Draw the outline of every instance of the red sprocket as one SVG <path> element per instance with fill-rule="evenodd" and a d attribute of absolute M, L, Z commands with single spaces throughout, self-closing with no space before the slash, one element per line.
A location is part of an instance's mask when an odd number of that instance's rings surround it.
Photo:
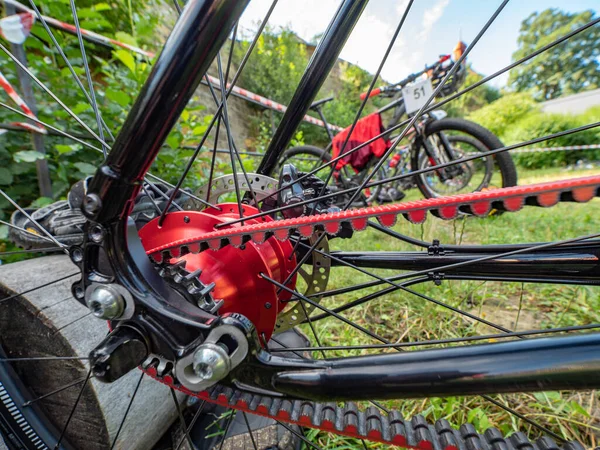
<path fill-rule="evenodd" d="M 243 315 L 253 322 L 260 336 L 269 339 L 274 329 L 277 316 L 291 296 L 289 292 L 283 291 L 278 295 L 273 284 L 260 277 L 261 272 L 282 283 L 297 265 L 290 241 L 281 242 L 273 237 L 262 243 L 249 242 L 244 245 L 245 249 L 228 246 L 213 252 L 191 253 L 185 254 L 185 249 L 178 255 L 168 260 L 168 264 L 173 264 L 182 260 L 186 261 L 185 269 L 191 272 L 201 269 L 200 280 L 203 284 L 216 283 L 212 294 L 214 299 L 222 299 L 224 303 L 218 313 L 236 312 Z M 179 241 L 188 237 L 213 231 L 214 225 L 240 218 L 238 205 L 233 203 L 225 203 L 217 205 L 221 209 L 208 208 L 200 212 L 194 211 L 184 211 L 169 213 L 159 228 L 157 219 L 150 222 L 139 231 L 143 246 L 147 250 Z M 243 205 L 243 216 L 249 216 L 261 212 L 252 206 Z M 273 221 L 270 216 L 246 221 L 244 225 Z M 296 276 L 287 284 L 291 289 L 295 289 Z"/>

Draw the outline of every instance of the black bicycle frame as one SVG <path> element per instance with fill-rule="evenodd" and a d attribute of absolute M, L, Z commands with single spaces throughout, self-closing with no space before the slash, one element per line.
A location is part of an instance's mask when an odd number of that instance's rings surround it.
<path fill-rule="evenodd" d="M 259 351 L 236 370 L 240 379 L 295 396 L 328 399 L 391 398 L 410 396 L 448 395 L 547 389 L 600 388 L 600 333 L 559 338 L 538 339 L 437 350 L 315 361 L 290 360 Z M 108 254 L 118 279 L 149 309 L 164 311 L 166 316 L 183 321 L 200 330 L 209 328 L 219 320 L 191 306 L 173 305 L 168 302 L 168 293 L 148 280 L 153 270 L 136 236 L 134 227 L 128 236 L 126 218 L 145 175 L 172 127 L 247 3 L 242 0 L 190 0 L 168 40 L 106 160 L 94 177 L 84 203 L 84 212 L 92 222 L 87 229 L 97 223 L 111 232 Z M 338 55 L 367 1 L 344 0 L 310 61 L 297 91 L 278 129 L 261 166 L 261 171 L 267 171 L 285 148 Z M 559 249 L 550 254 L 533 254 L 533 263 L 495 261 L 508 269 L 508 276 L 540 276 L 537 263 L 544 260 L 544 273 L 556 280 L 564 278 L 567 267 L 561 258 L 567 250 Z M 394 269 L 428 269 L 447 261 L 435 256 L 421 255 L 410 260 L 385 253 L 383 259 L 373 254 L 353 255 L 340 255 L 358 265 L 371 267 L 381 264 Z M 569 257 L 578 268 L 587 268 L 591 278 L 597 279 L 598 246 L 574 246 L 569 249 Z M 494 264 L 471 266 L 464 277 L 489 276 Z M 463 260 L 463 254 L 453 254 L 448 261 Z M 481 255 L 481 246 L 479 252 L 465 256 L 470 259 Z"/>

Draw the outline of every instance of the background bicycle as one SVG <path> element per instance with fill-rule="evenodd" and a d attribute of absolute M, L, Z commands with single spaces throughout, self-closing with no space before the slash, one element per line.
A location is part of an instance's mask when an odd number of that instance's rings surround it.
<path fill-rule="evenodd" d="M 282 155 L 276 170 L 280 169 L 285 163 L 291 163 L 304 172 L 315 170 L 319 166 L 357 146 L 364 147 L 336 163 L 335 185 L 342 189 L 360 185 L 385 150 L 385 146 L 397 136 L 398 125 L 407 112 L 406 97 L 410 102 L 408 111 L 409 116 L 420 108 L 446 74 L 450 72 L 466 47 L 465 43 L 459 42 L 451 55 L 441 55 L 438 61 L 394 84 L 372 89 L 370 97 L 379 96 L 393 100 L 357 123 L 356 129 L 346 130 L 337 136 L 327 127 L 327 133 L 332 142 L 326 149 L 310 146 L 292 147 Z M 434 110 L 424 116 L 406 136 L 403 143 L 389 160 L 379 171 L 375 178 L 383 179 L 455 160 L 470 154 L 483 153 L 503 146 L 502 142 L 492 133 L 475 123 L 459 118 L 447 118 L 443 110 Z M 453 166 L 447 169 L 404 179 L 392 185 L 381 185 L 365 193 L 361 200 L 365 205 L 375 201 L 382 203 L 401 200 L 406 190 L 416 185 L 426 198 L 476 191 L 489 188 L 513 186 L 517 184 L 516 170 L 509 154 L 502 154 L 495 157 L 485 157 L 467 165 Z M 440 92 L 440 98 L 455 93 L 465 81 L 467 73 L 466 61 L 462 61 Z M 321 108 L 335 98 L 330 97 L 314 102 L 311 107 L 327 125 L 327 119 Z M 383 139 L 371 139 L 384 131 L 388 132 Z M 343 205 L 346 199 L 342 196 L 336 202 Z M 381 120 L 390 120 L 384 128 Z"/>
<path fill-rule="evenodd" d="M 490 264 L 480 264 L 479 270 L 488 269 L 487 278 L 496 277 L 495 281 L 484 284 L 482 280 L 474 280 L 465 283 L 458 280 L 436 280 L 442 283 L 440 288 L 432 280 L 416 288 L 421 296 L 439 297 L 444 304 L 461 310 L 456 315 L 448 314 L 448 308 L 431 302 L 414 304 L 413 298 L 397 292 L 390 292 L 392 285 L 381 290 L 369 291 L 373 285 L 354 290 L 361 283 L 373 283 L 373 275 L 377 275 L 387 269 L 371 269 L 366 273 L 357 271 L 354 267 L 334 267 L 331 283 L 324 286 L 321 281 L 321 269 L 317 270 L 308 284 L 314 284 L 320 289 L 330 289 L 338 292 L 327 300 L 327 305 L 337 308 L 349 307 L 343 311 L 354 325 L 336 323 L 333 317 L 315 318 L 316 332 L 327 340 L 325 345 L 356 342 L 359 348 L 351 349 L 347 347 L 325 349 L 332 355 L 345 356 L 349 351 L 381 353 L 378 349 L 370 349 L 361 343 L 368 342 L 368 338 L 354 326 L 369 327 L 390 340 L 390 354 L 393 347 L 402 345 L 414 349 L 424 342 L 442 349 L 448 344 L 447 339 L 456 339 L 459 343 L 468 339 L 499 340 L 505 336 L 514 337 L 528 333 L 558 333 L 566 326 L 570 331 L 590 329 L 597 326 L 593 293 L 594 285 L 577 288 L 569 286 L 544 285 L 530 280 L 513 282 L 499 281 L 498 263 Z M 34 397 L 30 399 L 55 413 L 55 420 L 59 427 L 53 437 L 64 433 L 66 437 L 89 445 L 90 436 L 98 436 L 99 445 L 110 446 L 119 436 L 120 425 L 124 424 L 120 436 L 121 442 L 131 443 L 133 439 L 149 439 L 164 431 L 163 425 L 179 414 L 174 405 L 179 404 L 177 398 L 169 398 L 169 390 L 163 391 L 164 398 L 156 397 L 159 407 L 148 408 L 152 396 L 147 389 L 149 379 L 140 378 L 138 373 L 132 372 L 120 384 L 102 385 L 94 379 L 87 383 L 85 366 L 78 363 L 78 356 L 66 363 L 59 355 L 69 354 L 73 349 L 68 346 L 60 348 L 66 353 L 60 353 L 52 349 L 50 361 L 17 361 L 15 354 L 36 358 L 45 355 L 43 351 L 38 352 L 31 342 L 23 342 L 24 337 L 33 339 L 36 345 L 57 342 L 56 336 L 72 333 L 73 341 L 66 341 L 76 346 L 78 355 L 87 355 L 90 348 L 103 339 L 106 332 L 105 324 L 90 316 L 90 311 L 77 304 L 63 312 L 59 304 L 70 305 L 71 295 L 58 298 L 55 292 L 60 292 L 55 284 L 58 274 L 66 266 L 61 266 L 61 258 L 52 258 L 51 261 L 38 258 L 36 270 L 30 270 L 35 266 L 7 265 L 1 269 L 3 276 L 20 273 L 25 275 L 14 282 L 7 297 L 2 298 L 3 311 L 2 330 L 3 346 L 12 351 L 11 360 L 2 362 L 19 367 L 25 376 L 38 378 L 29 380 L 29 387 L 35 389 L 38 396 L 49 394 L 46 398 Z M 376 229 L 357 234 L 356 239 L 345 240 L 331 239 L 336 251 L 329 256 L 341 257 L 343 251 L 344 261 L 356 260 L 366 256 L 373 258 L 383 254 L 383 262 L 388 263 L 394 260 L 389 254 L 379 253 L 383 249 L 394 249 L 401 252 L 401 258 L 414 257 L 414 245 L 427 249 L 416 253 L 425 259 L 441 257 L 442 250 L 457 251 L 453 245 L 458 245 L 461 251 L 477 251 L 474 245 L 483 242 L 496 245 L 500 241 L 514 246 L 520 241 L 536 242 L 540 240 L 560 239 L 584 235 L 596 227 L 593 203 L 589 205 L 561 205 L 541 213 L 536 209 L 528 215 L 517 215 L 490 220 L 476 219 L 472 221 L 459 223 L 426 225 L 400 224 L 392 231 L 425 237 L 426 241 L 410 240 L 410 244 L 400 244 L 398 238 L 392 233 L 383 235 Z M 427 403 L 421 401 L 395 402 L 385 403 L 384 408 L 401 408 L 405 416 L 413 415 L 411 411 L 424 411 L 429 419 L 450 418 L 454 423 L 473 422 L 482 432 L 490 421 L 501 425 L 503 433 L 508 433 L 515 429 L 531 427 L 531 431 L 534 435 L 539 426 L 551 427 L 548 431 L 594 443 L 594 420 L 592 414 L 596 397 L 594 392 L 576 393 L 562 393 L 493 396 L 489 399 L 467 398 L 434 399 Z M 364 445 L 359 440 L 341 437 L 332 438 L 329 434 L 311 435 L 318 445 L 326 445 L 328 441 L 332 447 Z M 526 308 L 536 304 L 542 298 L 548 311 L 542 311 L 542 317 L 526 323 L 524 330 L 517 325 L 524 320 Z M 106 417 L 111 421 L 107 427 L 102 420 L 96 422 L 82 419 L 82 408 L 86 413 L 95 411 L 96 404 L 107 407 Z M 481 285 L 484 292 L 493 291 L 494 296 L 514 294 L 503 303 L 499 301 L 496 309 L 483 309 L 489 296 L 476 288 Z M 353 310 L 346 301 L 356 303 L 365 302 L 377 295 L 389 295 L 381 306 L 371 302 L 364 308 Z M 31 318 L 30 326 L 42 326 L 40 332 L 23 333 L 21 328 L 14 326 L 16 319 Z M 538 202 L 547 206 L 556 196 L 556 191 L 552 191 L 543 197 L 531 196 L 527 198 L 528 203 Z M 579 200 L 589 200 L 589 189 L 584 191 L 562 191 L 561 200 L 575 199 L 567 195 L 580 196 Z M 216 181 L 214 186 L 230 192 L 234 190 L 235 179 L 230 177 Z M 25 302 L 35 300 L 51 300 L 53 304 L 40 304 L 40 309 L 33 317 Z M 56 365 L 57 370 L 68 368 L 70 373 L 60 372 L 62 376 L 42 376 L 48 363 Z M 478 334 L 483 329 L 500 331 L 497 327 L 517 329 L 514 333 Z M 409 426 L 415 437 L 423 428 L 422 419 L 417 419 Z M 240 167 L 235 146 L 231 146 L 232 161 L 216 160 L 220 164 L 225 162 Z M 229 285 L 236 285 L 241 277 L 242 268 L 240 264 L 233 266 L 236 272 L 228 273 L 236 281 Z M 272 190 L 271 181 L 259 177 L 257 186 Z M 488 250 L 495 257 L 509 249 L 491 246 Z M 350 298 L 339 293 L 339 289 L 350 289 L 360 295 Z M 127 394 L 116 396 L 106 394 L 125 385 Z M 82 424 L 94 423 L 102 433 L 91 433 Z M 481 438 L 488 442 L 499 439 L 496 430 Z M 564 223 L 566 215 L 576 214 L 585 219 Z M 397 336 L 397 323 L 406 324 L 405 336 Z M 487 321 L 486 323 L 465 315 L 463 308 L 471 308 L 474 302 L 475 306 L 469 314 Z M 519 414 L 525 407 L 532 420 L 523 422 Z M 313 252 L 312 256 L 314 263 L 326 261 L 318 258 L 321 253 Z M 65 394 L 60 403 L 56 401 L 56 389 Z M 50 333 L 43 327 L 49 324 L 60 334 Z M 219 85 L 220 90 L 226 89 L 225 77 L 221 77 Z M 82 341 L 81 336 L 96 337 L 95 342 Z M 186 426 L 190 423 L 188 418 L 183 427 L 179 426 L 184 440 Z M 442 420 L 436 430 L 445 431 L 447 424 Z M 591 240 L 578 247 L 596 246 L 596 241 Z M 166 414 L 162 417 L 149 415 L 148 410 Z M 561 223 L 547 229 L 539 223 Z M 297 289 L 305 293 L 303 281 L 298 281 Z M 230 415 L 222 419 L 223 428 L 227 428 Z M 566 412 L 558 419 L 548 415 L 559 412 Z M 29 286 L 38 296 L 23 292 Z M 38 283 L 46 281 L 50 284 L 44 290 Z M 243 174 L 238 172 L 237 182 L 244 182 Z M 247 244 L 249 248 L 255 248 L 255 241 L 251 239 Z M 511 316 L 507 318 L 507 311 L 512 307 L 516 308 Z M 594 258 L 583 258 L 584 265 L 590 263 Z M 438 214 L 448 217 L 448 211 L 442 209 Z M 261 311 L 273 311 L 273 303 L 269 309 L 264 305 Z M 445 241 L 441 246 L 433 240 L 441 238 Z M 41 384 L 54 383 L 55 390 Z M 521 434 L 512 441 L 520 445 Z M 24 344 L 22 354 L 14 349 Z M 309 324 L 303 324 L 305 331 L 311 332 Z M 396 263 L 401 262 L 408 263 L 408 259 L 396 259 Z M 471 432 L 471 428 L 465 427 L 465 437 Z M 511 274 L 524 275 L 514 268 Z M 320 358 L 319 352 L 314 351 L 312 357 Z M 567 34 L 585 31 L 577 28 Z M 142 425 L 146 426 L 145 433 L 139 433 Z M 243 197 L 238 194 L 235 198 L 242 203 Z M 501 319 L 508 320 L 508 325 L 499 323 Z M 581 249 L 576 246 L 569 249 L 576 252 Z M 175 287 L 175 275 L 169 280 Z M 135 417 L 142 417 L 142 423 L 135 421 Z M 298 248 L 307 244 L 299 240 Z M 18 377 L 11 375 L 7 378 L 12 381 Z M 590 27 L 596 24 L 593 20 L 587 23 Z M 569 135 L 576 134 L 577 129 L 569 131 Z M 502 235 L 498 235 L 497 230 L 506 230 Z M 163 275 L 170 277 L 168 269 Z M 297 314 L 292 308 L 290 316 Z M 28 154 L 22 154 L 18 156 L 26 158 Z M 243 267 L 257 268 L 249 264 Z M 572 266 L 566 272 L 573 273 Z M 584 424 L 578 426 L 572 420 Z M 364 384 L 359 391 L 370 385 Z M 227 135 L 230 140 L 231 134 L 228 129 Z M 541 139 L 548 135 L 537 135 Z M 291 203 L 286 210 L 293 209 Z M 157 369 L 168 369 L 166 365 Z M 26 410 L 22 402 L 17 403 Z M 244 417 L 243 413 L 238 413 L 238 417 Z M 374 253 L 365 255 L 366 250 Z M 437 262 L 432 268 L 440 267 Z M 515 230 L 522 230 L 518 236 Z M 590 181 L 592 189 L 596 185 Z M 527 248 L 519 247 L 519 252 Z M 315 298 L 320 297 L 315 290 Z M 571 414 L 576 415 L 576 419 L 571 418 Z M 243 207 L 252 208 L 246 203 Z M 137 391 L 136 384 L 142 387 Z M 258 235 L 252 239 L 260 240 Z M 309 269 L 306 264 L 302 270 Z M 22 315 L 14 314 L 20 310 Z M 38 321 L 41 316 L 45 322 Z M 572 307 L 571 298 L 576 306 Z M 524 146 L 530 142 L 521 142 Z M 558 176 L 554 172 L 550 177 Z"/>

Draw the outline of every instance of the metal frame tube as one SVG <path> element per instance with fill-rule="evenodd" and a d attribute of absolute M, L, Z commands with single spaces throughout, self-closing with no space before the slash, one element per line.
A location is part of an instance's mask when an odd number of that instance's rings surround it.
<path fill-rule="evenodd" d="M 461 279 L 481 279 L 487 277 L 501 277 L 508 281 L 527 281 L 533 278 L 551 283 L 596 285 L 600 284 L 600 243 L 594 242 L 586 246 L 572 245 L 546 249 L 490 259 L 460 266 L 447 270 L 438 270 L 442 274 L 449 274 Z M 443 266 L 466 263 L 500 252 L 493 248 L 486 250 L 485 245 L 478 248 L 472 248 L 474 252 L 464 251 L 448 252 L 444 254 L 430 254 L 426 252 L 335 252 L 331 254 L 337 259 L 359 267 L 377 269 L 420 271 L 434 271 Z M 343 263 L 332 259 L 331 266 L 343 266 Z"/>
<path fill-rule="evenodd" d="M 339 10 L 323 36 L 311 58 L 301 79 L 298 87 L 283 117 L 257 170 L 261 174 L 270 175 L 274 169 L 281 153 L 288 145 L 295 131 L 312 104 L 314 99 L 336 61 L 343 46 L 369 0 L 343 0 Z"/>
<path fill-rule="evenodd" d="M 249 0 L 191 0 L 187 4 L 166 43 L 126 120 L 106 160 L 97 172 L 90 185 L 89 192 L 97 196 L 99 205 L 90 205 L 87 195 L 83 210 L 89 218 L 101 223 L 111 222 L 128 215 L 132 200 L 140 189 L 142 180 L 174 125 L 227 36 L 243 11 Z"/>
<path fill-rule="evenodd" d="M 437 396 L 468 395 L 509 392 L 573 389 L 591 389 L 600 387 L 600 332 L 581 335 L 556 338 L 528 339 L 495 344 L 473 345 L 440 349 L 307 362 L 293 366 L 289 359 L 273 356 L 259 355 L 259 359 L 272 370 L 278 368 L 272 379 L 272 388 L 297 398 L 333 401 L 432 397 Z"/>

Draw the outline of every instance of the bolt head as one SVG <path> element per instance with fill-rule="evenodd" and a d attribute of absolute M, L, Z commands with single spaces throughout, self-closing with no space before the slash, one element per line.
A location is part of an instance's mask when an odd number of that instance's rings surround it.
<path fill-rule="evenodd" d="M 94 242 L 99 244 L 103 241 L 104 237 L 104 232 L 101 226 L 99 225 L 95 225 L 93 226 L 92 226 L 88 234 L 90 239 Z"/>
<path fill-rule="evenodd" d="M 212 344 L 204 344 L 194 353 L 193 368 L 195 375 L 204 381 L 218 381 L 225 377 L 230 372 L 230 361 L 227 352 L 219 346 Z"/>
<path fill-rule="evenodd" d="M 99 286 L 93 290 L 87 302 L 89 308 L 93 315 L 101 319 L 110 320 L 119 318 L 123 313 L 125 305 L 125 301 L 121 295 L 108 287 L 103 286 Z"/>
<path fill-rule="evenodd" d="M 101 205 L 101 201 L 99 197 L 95 193 L 90 193 L 84 197 L 83 202 L 83 211 L 86 215 L 91 216 L 95 215 L 100 209 Z"/>

